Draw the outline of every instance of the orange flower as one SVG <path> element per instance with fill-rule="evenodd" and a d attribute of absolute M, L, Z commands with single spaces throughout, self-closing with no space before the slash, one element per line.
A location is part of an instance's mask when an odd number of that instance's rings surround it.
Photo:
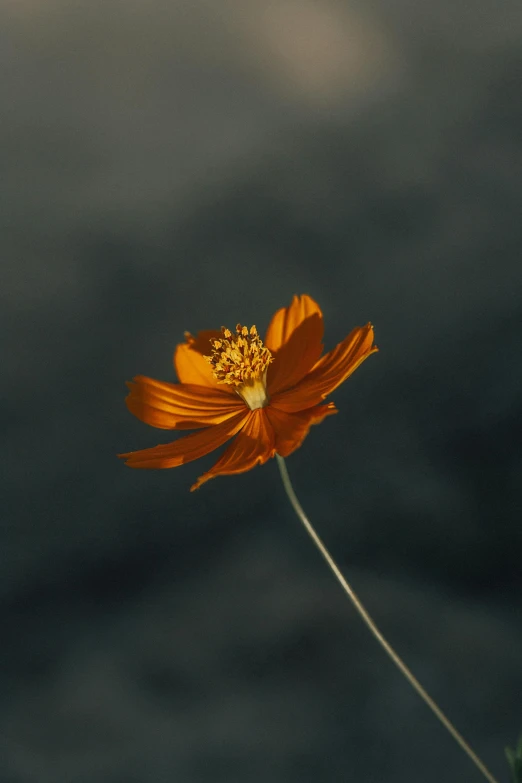
<path fill-rule="evenodd" d="M 337 411 L 333 403 L 323 404 L 325 397 L 340 385 L 377 347 L 373 345 L 373 328 L 371 324 L 356 328 L 330 352 L 322 356 L 323 318 L 320 308 L 309 296 L 294 297 L 291 305 L 276 312 L 269 325 L 263 344 L 255 327 L 237 326 L 235 334 L 223 327 L 221 331 L 202 331 L 195 337 L 186 332 L 186 342 L 177 346 L 174 356 L 174 363 L 180 384 L 170 384 L 142 376 L 135 377 L 126 400 L 127 408 L 140 420 L 160 429 L 201 430 L 170 443 L 143 450 L 121 454 L 128 466 L 136 468 L 170 468 L 192 461 L 213 451 L 235 436 L 232 442 L 211 469 L 200 477 L 190 490 L 195 490 L 208 480 L 218 475 L 243 473 L 277 454 L 285 458 L 301 445 L 311 426 Z"/>

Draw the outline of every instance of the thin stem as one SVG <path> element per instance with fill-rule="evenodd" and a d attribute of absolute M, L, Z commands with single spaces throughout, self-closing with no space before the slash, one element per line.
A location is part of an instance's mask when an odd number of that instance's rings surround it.
<path fill-rule="evenodd" d="M 301 506 L 292 486 L 284 459 L 276 454 L 278 464 L 285 490 L 296 513 L 306 530 L 366 625 L 381 646 L 414 689 L 488 781 L 492 783 L 499 783 L 434 701 L 424 689 L 406 665 L 382 635 L 354 591 L 341 572 L 324 544 L 316 532 Z"/>

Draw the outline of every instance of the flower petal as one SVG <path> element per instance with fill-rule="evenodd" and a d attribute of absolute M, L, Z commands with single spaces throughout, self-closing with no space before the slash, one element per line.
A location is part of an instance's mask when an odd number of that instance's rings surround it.
<path fill-rule="evenodd" d="M 222 337 L 221 332 L 217 330 L 199 331 L 196 338 L 188 332 L 185 333 L 186 342 L 177 345 L 174 354 L 174 364 L 179 381 L 184 384 L 196 384 L 219 389 L 230 395 L 235 395 L 233 388 L 226 384 L 218 384 L 210 365 L 203 357 L 211 354 L 211 345 L 210 340 Z"/>
<path fill-rule="evenodd" d="M 195 490 L 208 480 L 219 475 L 228 475 L 237 474 L 248 471 L 258 464 L 264 464 L 269 458 L 274 456 L 275 451 L 274 432 L 265 412 L 268 409 L 258 409 L 251 412 L 247 421 L 235 439 L 228 447 L 220 458 L 210 470 L 198 478 L 197 482 L 191 487 L 191 491 Z"/>
<path fill-rule="evenodd" d="M 291 412 L 302 411 L 319 403 L 353 373 L 356 368 L 371 354 L 379 350 L 373 344 L 373 328 L 370 323 L 363 327 L 358 327 L 352 331 L 348 337 L 318 361 L 312 370 L 302 382 L 294 388 L 272 396 L 270 405 L 280 410 Z"/>
<path fill-rule="evenodd" d="M 306 410 L 295 413 L 287 413 L 270 406 L 266 409 L 268 417 L 274 429 L 275 435 L 275 446 L 277 453 L 284 458 L 289 455 L 300 446 L 307 435 L 311 426 L 322 422 L 326 416 L 334 414 L 338 412 L 333 403 L 314 406 Z"/>
<path fill-rule="evenodd" d="M 277 311 L 272 318 L 267 330 L 264 342 L 271 352 L 277 352 L 288 340 L 295 329 L 306 319 L 313 315 L 318 315 L 322 321 L 322 312 L 318 304 L 308 295 L 305 294 L 301 296 L 294 295 L 292 302 L 289 307 L 284 307 Z"/>
<path fill-rule="evenodd" d="M 322 313 L 317 303 L 306 294 L 300 297 L 294 296 L 291 305 L 276 312 L 270 323 L 265 336 L 265 344 L 274 355 L 274 360 L 268 369 L 267 386 L 271 395 L 293 387 L 305 376 L 318 360 L 323 350 L 322 340 L 324 329 Z"/>
<path fill-rule="evenodd" d="M 152 426 L 164 429 L 195 429 L 218 424 L 246 407 L 244 403 L 237 395 L 233 398 L 218 387 L 210 387 L 191 384 L 171 384 L 142 376 L 138 376 L 126 384 L 130 391 L 125 401 L 130 412 L 142 421 Z"/>
<path fill-rule="evenodd" d="M 250 412 L 246 409 L 240 413 L 231 416 L 221 423 L 184 437 L 170 443 L 143 450 L 120 454 L 119 457 L 127 460 L 126 464 L 130 467 L 137 468 L 169 468 L 178 466 L 194 460 L 209 453 L 222 445 L 239 431 L 248 419 Z"/>

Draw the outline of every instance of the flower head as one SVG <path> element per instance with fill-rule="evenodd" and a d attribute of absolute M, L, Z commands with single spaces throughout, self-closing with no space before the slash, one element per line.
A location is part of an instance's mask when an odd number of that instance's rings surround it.
<path fill-rule="evenodd" d="M 371 324 L 356 328 L 331 351 L 322 356 L 323 318 L 319 306 L 307 295 L 295 296 L 290 306 L 277 311 L 270 322 L 263 343 L 255 327 L 237 325 L 235 333 L 224 327 L 220 331 L 202 331 L 195 337 L 186 332 L 186 342 L 176 346 L 174 364 L 180 383 L 172 384 L 137 375 L 128 385 L 130 392 L 125 402 L 131 413 L 144 422 L 158 428 L 199 431 L 170 443 L 143 450 L 121 454 L 128 466 L 138 468 L 164 468 L 175 467 L 205 455 L 234 438 L 213 467 L 192 486 L 192 491 L 217 475 L 242 473 L 278 454 L 285 458 L 301 445 L 311 426 L 337 411 L 333 403 L 324 403 L 325 398 L 347 378 L 377 347 L 373 345 L 373 328 Z"/>
<path fill-rule="evenodd" d="M 209 341 L 212 347 L 210 355 L 204 357 L 210 364 L 217 383 L 231 385 L 252 411 L 266 406 L 269 400 L 266 385 L 267 372 L 269 364 L 274 360 L 270 350 L 264 346 L 258 335 L 256 327 L 252 326 L 250 330 L 245 326 L 237 324 L 235 336 L 227 327 L 222 327 L 222 338 Z"/>

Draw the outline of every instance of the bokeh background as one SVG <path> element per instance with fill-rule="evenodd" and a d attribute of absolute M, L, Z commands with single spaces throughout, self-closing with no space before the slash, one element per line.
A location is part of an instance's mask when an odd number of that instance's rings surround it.
<path fill-rule="evenodd" d="M 325 314 L 327 349 L 357 325 L 373 321 L 380 348 L 333 397 L 341 413 L 315 429 L 287 463 L 302 503 L 383 631 L 501 781 L 509 779 L 502 749 L 522 730 L 521 414 L 522 274 L 522 12 L 519 0 L 191 0 L 2 0 L 0 34 L 2 283 L 0 288 L 3 343 L 0 706 L 0 781 L 7 783 L 235 783 L 479 781 L 480 775 L 399 675 L 362 625 L 292 514 L 274 462 L 238 477 L 217 479 L 191 495 L 187 489 L 216 456 L 170 471 L 128 471 L 114 454 L 170 440 L 130 416 L 124 405 L 124 381 L 139 373 L 173 382 L 172 350 L 185 331 L 246 322 L 264 329 L 272 313 L 302 291 L 319 300 Z"/>

